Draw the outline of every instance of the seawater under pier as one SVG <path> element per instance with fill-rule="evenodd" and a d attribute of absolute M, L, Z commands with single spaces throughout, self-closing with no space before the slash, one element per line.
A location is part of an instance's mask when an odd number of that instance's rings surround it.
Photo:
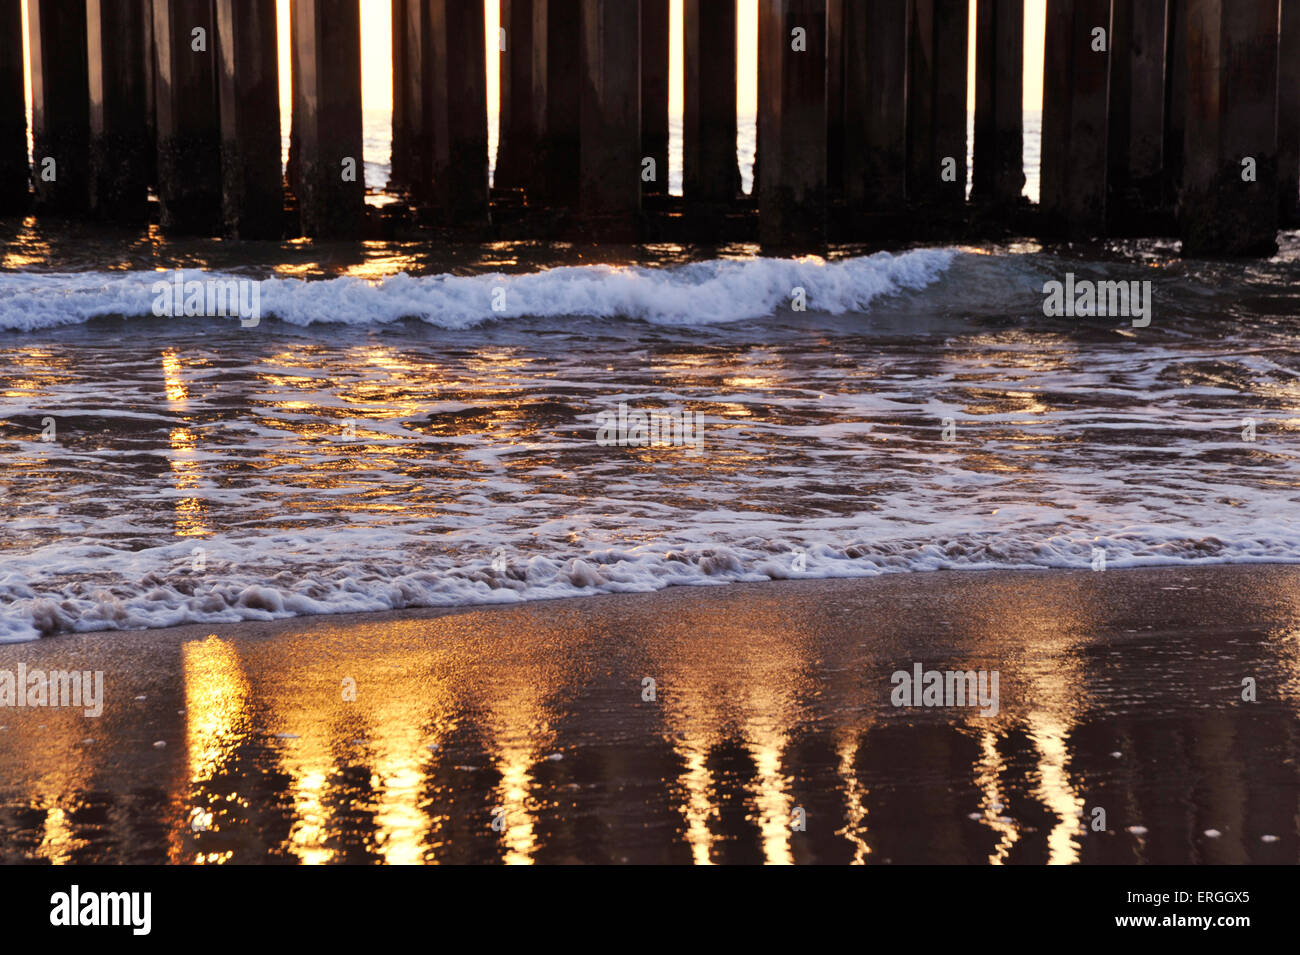
<path fill-rule="evenodd" d="M 138 225 L 154 217 L 164 233 L 271 239 L 296 236 L 344 240 L 406 233 L 444 240 L 528 237 L 711 242 L 755 239 L 774 251 L 816 250 L 825 243 L 1024 235 L 1071 238 L 1177 234 L 1187 255 L 1259 255 L 1273 251 L 1278 228 L 1297 223 L 1300 186 L 1300 0 L 1046 0 L 1040 203 L 1025 200 L 1023 108 L 1025 12 L 1022 0 L 975 0 L 925 0 L 758 0 L 758 145 L 752 193 L 742 193 L 736 158 L 736 2 L 730 0 L 488 0 L 500 4 L 499 147 L 490 188 L 484 5 L 476 0 L 391 0 L 393 89 L 390 202 L 368 203 L 362 169 L 361 5 L 355 0 L 291 0 L 292 117 L 288 165 L 281 168 L 275 0 L 27 0 L 29 56 L 24 60 L 21 0 L 0 0 L 0 216 L 53 215 Z M 683 195 L 668 194 L 670 16 L 678 8 L 683 19 Z M 968 44 L 974 32 L 974 138 L 967 195 Z M 24 81 L 30 78 L 32 151 L 29 156 Z"/>

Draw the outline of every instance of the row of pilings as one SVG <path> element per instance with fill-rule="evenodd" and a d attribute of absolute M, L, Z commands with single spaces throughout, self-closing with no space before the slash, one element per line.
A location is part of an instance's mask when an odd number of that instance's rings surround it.
<path fill-rule="evenodd" d="M 1024 202 L 1023 2 L 978 0 L 972 25 L 967 0 L 759 0 L 758 122 L 753 196 L 742 195 L 736 146 L 736 4 L 731 0 L 682 0 L 684 67 L 681 200 L 668 196 L 669 0 L 500 0 L 500 139 L 493 188 L 489 189 L 484 6 L 476 0 L 392 0 L 393 117 L 390 191 L 402 196 L 420 221 L 477 235 L 531 222 L 536 234 L 712 240 L 754 236 L 773 249 L 813 249 L 831 241 L 884 241 L 923 234 L 971 234 L 987 228 L 1069 237 L 1179 233 L 1189 254 L 1259 254 L 1274 249 L 1278 224 L 1295 221 L 1300 164 L 1300 0 L 1047 0 L 1039 207 Z M 292 128 L 288 169 L 281 169 L 275 0 L 28 0 L 34 153 L 27 157 L 20 0 L 0 0 L 0 216 L 34 211 L 128 223 L 146 221 L 152 188 L 164 232 L 254 237 L 361 237 L 367 224 L 362 158 L 360 6 L 356 0 L 291 0 Z M 973 170 L 967 198 L 967 65 L 971 26 L 975 35 Z"/>

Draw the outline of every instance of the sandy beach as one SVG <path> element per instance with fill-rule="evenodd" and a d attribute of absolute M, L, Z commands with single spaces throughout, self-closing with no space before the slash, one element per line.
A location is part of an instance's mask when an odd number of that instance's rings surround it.
<path fill-rule="evenodd" d="M 0 647 L 0 671 L 104 671 L 103 716 L 62 708 L 0 707 L 0 860 L 100 863 L 303 862 L 1295 863 L 1300 852 L 1296 808 L 1300 793 L 1300 566 L 1241 565 L 1141 570 L 913 573 L 868 579 L 739 584 L 457 610 L 314 617 L 275 622 L 71 635 Z M 890 674 L 922 668 L 999 673 L 997 715 L 968 706 L 894 706 Z M 1256 681 L 1256 702 L 1242 700 L 1246 678 Z"/>

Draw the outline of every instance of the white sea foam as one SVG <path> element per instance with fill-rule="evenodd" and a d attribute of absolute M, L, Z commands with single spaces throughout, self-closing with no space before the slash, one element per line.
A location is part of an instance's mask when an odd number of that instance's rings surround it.
<path fill-rule="evenodd" d="M 867 310 L 878 297 L 902 290 L 922 288 L 937 280 L 957 253 L 949 249 L 922 249 L 894 255 L 887 253 L 829 262 L 817 258 L 716 260 L 660 269 L 598 265 L 560 267 L 524 274 L 501 274 L 412 276 L 402 273 L 376 281 L 350 277 L 319 280 L 272 278 L 262 280 L 261 315 L 302 327 L 318 323 L 383 324 L 411 317 L 447 329 L 469 328 L 488 321 L 569 316 L 633 318 L 664 325 L 711 325 L 769 316 L 790 306 L 793 288 L 805 289 L 807 308 L 834 314 Z M 170 280 L 170 272 L 0 273 L 0 329 L 29 331 L 81 323 L 103 316 L 152 317 L 156 283 Z M 248 276 L 185 270 L 182 279 L 240 279 Z"/>

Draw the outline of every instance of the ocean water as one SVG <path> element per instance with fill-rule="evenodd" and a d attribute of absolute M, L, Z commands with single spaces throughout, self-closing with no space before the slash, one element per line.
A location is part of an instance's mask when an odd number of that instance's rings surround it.
<path fill-rule="evenodd" d="M 1300 235 L 1286 234 L 1274 260 L 1248 263 L 1182 262 L 1173 243 L 1136 241 L 1081 253 L 1029 244 L 969 246 L 791 260 L 761 259 L 750 246 L 727 247 L 708 260 L 676 248 L 600 249 L 528 243 L 441 249 L 422 244 L 248 245 L 39 229 L 30 222 L 6 224 L 0 280 L 0 640 L 25 640 L 56 633 L 655 590 L 672 585 L 987 568 L 1088 568 L 1103 554 L 1107 567 L 1295 561 L 1300 553 L 1300 360 L 1296 352 Z M 154 318 L 154 284 L 178 266 L 190 280 L 223 276 L 259 282 L 261 322 L 245 328 L 236 317 Z M 1043 284 L 1076 279 L 1151 281 L 1152 319 L 1144 329 L 1125 318 L 1044 318 Z M 598 428 L 620 406 L 699 415 L 700 446 L 617 447 L 598 443 Z M 807 310 L 791 309 L 794 288 L 805 290 Z"/>

